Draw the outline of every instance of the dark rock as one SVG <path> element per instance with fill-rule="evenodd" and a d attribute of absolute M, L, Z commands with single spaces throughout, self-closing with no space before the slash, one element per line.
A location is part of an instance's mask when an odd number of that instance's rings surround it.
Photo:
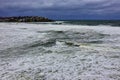
<path fill-rule="evenodd" d="M 80 45 L 80 44 L 68 41 L 66 41 L 65 44 L 69 46 L 74 46 L 79 47 Z"/>
<path fill-rule="evenodd" d="M 71 46 L 75 44 L 72 42 L 65 42 L 65 44 Z"/>
<path fill-rule="evenodd" d="M 49 18 L 35 16 L 19 16 L 17 17 L 0 17 L 0 22 L 50 22 L 54 20 L 47 19 Z"/>

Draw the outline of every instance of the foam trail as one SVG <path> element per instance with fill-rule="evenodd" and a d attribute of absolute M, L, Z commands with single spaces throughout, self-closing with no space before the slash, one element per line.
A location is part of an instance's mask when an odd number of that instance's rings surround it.
<path fill-rule="evenodd" d="M 0 23 L 0 79 L 3 80 L 38 80 L 64 80 L 62 79 L 68 80 L 73 79 L 71 80 L 76 80 L 80 79 L 85 80 L 89 79 L 90 80 L 96 79 L 97 80 L 117 80 L 120 78 L 120 74 L 119 70 L 120 66 L 120 31 L 120 27 L 114 27 L 102 25 L 96 26 L 71 25 L 63 25 L 43 24 L 39 24 L 19 23 Z"/>

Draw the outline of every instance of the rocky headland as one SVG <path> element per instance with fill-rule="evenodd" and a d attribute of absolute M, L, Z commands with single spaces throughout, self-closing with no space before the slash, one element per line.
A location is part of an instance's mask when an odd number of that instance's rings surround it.
<path fill-rule="evenodd" d="M 0 17 L 0 22 L 50 22 L 54 20 L 47 19 L 49 18 L 35 16 L 19 16 L 17 17 Z"/>

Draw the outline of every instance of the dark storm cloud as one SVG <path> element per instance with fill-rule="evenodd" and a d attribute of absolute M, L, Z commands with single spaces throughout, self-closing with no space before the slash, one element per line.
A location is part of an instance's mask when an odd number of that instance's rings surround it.
<path fill-rule="evenodd" d="M 34 14 L 32 15 L 41 14 L 48 15 L 53 14 L 58 15 L 62 14 L 60 15 L 74 15 L 72 14 L 76 15 L 83 14 L 89 14 L 87 15 L 92 14 L 100 15 L 113 14 L 120 13 L 120 1 L 118 0 L 0 0 L 0 15 L 4 15 L 2 14 L 5 13 L 8 15 L 22 15 L 27 14 L 25 15 L 29 14 L 30 15 Z M 68 12 L 67 14 L 65 13 Z M 78 14 L 75 14 L 76 13 Z"/>

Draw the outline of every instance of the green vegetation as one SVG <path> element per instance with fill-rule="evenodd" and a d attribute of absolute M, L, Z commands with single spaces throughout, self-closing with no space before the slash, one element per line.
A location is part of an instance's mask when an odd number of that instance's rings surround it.
<path fill-rule="evenodd" d="M 0 17 L 0 22 L 50 22 L 54 20 L 47 19 L 49 18 L 35 16 L 19 16 L 17 17 Z"/>

